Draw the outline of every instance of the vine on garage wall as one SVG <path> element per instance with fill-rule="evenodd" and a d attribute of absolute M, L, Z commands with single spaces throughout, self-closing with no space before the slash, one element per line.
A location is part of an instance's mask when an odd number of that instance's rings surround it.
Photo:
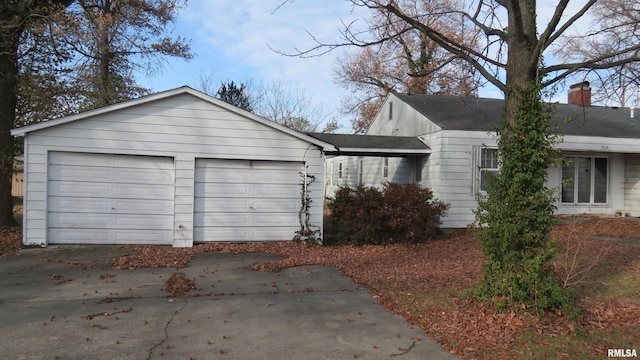
<path fill-rule="evenodd" d="M 299 215 L 300 229 L 296 231 L 293 241 L 296 241 L 306 243 L 312 243 L 321 244 L 322 242 L 320 230 L 320 227 L 310 222 L 311 213 L 310 212 L 312 200 L 310 194 L 309 186 L 316 180 L 314 175 L 309 174 L 308 171 L 299 172 L 300 177 L 301 195 L 301 207 L 299 211 Z M 305 168 L 308 170 L 308 164 Z"/>

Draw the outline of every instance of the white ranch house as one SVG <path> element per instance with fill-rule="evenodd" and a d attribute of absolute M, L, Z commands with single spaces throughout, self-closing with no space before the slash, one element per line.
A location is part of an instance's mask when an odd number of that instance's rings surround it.
<path fill-rule="evenodd" d="M 476 194 L 483 189 L 483 179 L 486 174 L 499 171 L 495 130 L 499 123 L 503 100 L 426 95 L 390 94 L 365 135 L 358 135 L 364 139 L 370 136 L 385 136 L 404 137 L 422 142 L 424 146 L 421 151 L 400 151 L 372 156 L 363 152 L 357 156 L 336 155 L 328 157 L 326 167 L 326 193 L 329 198 L 339 186 L 362 184 L 369 186 L 378 186 L 387 181 L 402 183 L 419 183 L 432 189 L 436 198 L 450 204 L 447 216 L 442 218 L 442 226 L 446 228 L 462 228 L 474 222 L 473 210 L 476 206 Z M 633 109 L 590 106 L 590 90 L 587 83 L 572 86 L 568 101 L 576 104 L 555 104 L 555 119 L 563 138 L 559 146 L 566 165 L 548 169 L 548 187 L 558 189 L 557 214 L 603 214 L 629 216 L 640 216 L 640 121 Z M 332 135 L 311 134 L 319 139 L 333 143 L 339 150 L 341 145 Z M 566 123 L 561 120 L 572 116 L 573 121 Z"/>
<path fill-rule="evenodd" d="M 432 189 L 436 198 L 452 205 L 441 223 L 444 228 L 462 228 L 473 222 L 477 193 L 483 190 L 485 174 L 500 171 L 495 136 L 503 100 L 441 96 L 390 94 L 365 135 L 298 133 L 185 86 L 94 110 L 12 130 L 14 136 L 24 136 L 24 190 L 23 240 L 26 245 L 68 244 L 155 244 L 189 247 L 195 243 L 291 240 L 300 228 L 300 214 L 303 192 L 302 179 L 306 174 L 316 178 L 306 189 L 311 197 L 310 222 L 322 233 L 323 201 L 342 185 L 381 186 L 383 182 L 419 183 Z M 640 121 L 631 109 L 589 106 L 588 83 L 572 88 L 569 101 L 585 101 L 581 104 L 555 104 L 556 116 L 564 141 L 559 145 L 566 165 L 549 169 L 548 187 L 558 188 L 557 214 L 600 214 L 640 216 Z M 558 120 L 573 116 L 570 124 Z"/>
<path fill-rule="evenodd" d="M 24 175 L 25 185 L 23 227 L 25 244 L 159 244 L 183 247 L 210 241 L 257 241 L 290 240 L 300 228 L 299 215 L 302 194 L 301 174 L 309 174 L 318 178 L 307 189 L 315 206 L 310 208 L 311 222 L 322 230 L 324 151 L 334 149 L 330 144 L 271 122 L 187 87 L 182 87 L 114 105 L 12 130 L 13 135 L 24 136 Z"/>

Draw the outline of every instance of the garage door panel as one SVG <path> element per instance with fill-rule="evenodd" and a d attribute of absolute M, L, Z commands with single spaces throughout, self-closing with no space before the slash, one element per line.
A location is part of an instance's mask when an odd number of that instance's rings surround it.
<path fill-rule="evenodd" d="M 69 212 L 77 211 L 80 209 L 84 209 L 90 212 L 95 212 L 104 213 L 109 212 L 112 207 L 111 202 L 108 198 L 80 198 L 76 197 L 72 198 L 64 197 L 49 197 L 49 208 L 56 211 L 64 212 L 71 211 Z"/>
<path fill-rule="evenodd" d="M 50 212 L 48 218 L 49 224 L 49 228 L 69 228 L 80 229 L 84 228 L 105 229 L 110 228 L 110 222 L 108 217 L 103 214 L 72 213 L 62 213 Z"/>
<path fill-rule="evenodd" d="M 226 212 L 246 212 L 251 209 L 251 200 L 244 198 L 225 198 L 225 206 Z M 202 198 L 196 198 L 194 204 L 195 209 L 198 209 L 198 212 L 205 213 L 212 211 L 216 211 L 219 209 L 220 205 Z"/>
<path fill-rule="evenodd" d="M 253 225 L 260 226 L 289 226 L 298 222 L 298 216 L 293 214 L 255 214 L 253 217 L 254 221 Z"/>
<path fill-rule="evenodd" d="M 280 213 L 297 214 L 301 205 L 293 201 L 289 200 L 267 201 L 269 200 L 257 201 L 259 200 L 251 201 L 243 199 L 225 199 L 225 209 L 224 213 L 235 216 L 239 213 L 241 214 L 248 213 L 254 214 L 263 213 Z M 195 202 L 198 209 L 194 214 L 220 213 L 217 209 L 220 205 L 213 204 L 202 199 L 199 199 Z M 201 206 L 197 206 L 199 202 Z"/>
<path fill-rule="evenodd" d="M 93 229 L 137 229 L 142 230 L 165 229 L 172 224 L 173 215 L 154 215 L 126 214 L 74 213 L 65 213 L 49 212 L 49 228 L 56 228 Z"/>
<path fill-rule="evenodd" d="M 223 169 L 215 169 L 210 167 L 200 168 L 203 169 L 210 169 L 210 171 L 197 171 L 195 175 L 195 182 L 212 183 L 221 183 L 236 182 L 245 183 L 250 181 L 250 176 L 249 171 L 246 170 L 234 169 L 231 171 Z"/>
<path fill-rule="evenodd" d="M 111 196 L 113 191 L 111 184 L 104 184 L 94 183 L 94 184 L 83 182 L 65 181 L 67 182 L 59 181 L 49 181 L 48 191 L 50 196 L 80 197 L 102 197 L 107 198 Z"/>
<path fill-rule="evenodd" d="M 250 226 L 252 223 L 249 215 L 239 214 L 207 213 L 200 213 L 193 217 L 201 223 L 204 227 L 227 226 Z"/>
<path fill-rule="evenodd" d="M 212 183 L 196 183 L 194 190 L 196 194 L 207 194 L 208 197 L 247 197 L 251 196 L 249 187 L 245 184 L 242 183 L 238 184 L 228 184 L 224 183 L 220 184 Z"/>
<path fill-rule="evenodd" d="M 257 197 L 268 198 L 276 198 L 299 199 L 301 190 L 296 183 L 293 185 L 289 184 L 263 184 L 254 187 L 253 195 Z"/>
<path fill-rule="evenodd" d="M 47 220 L 49 242 L 54 243 L 153 244 L 171 244 L 173 235 L 174 201 L 174 162 L 172 158 L 167 158 L 127 155 L 51 152 L 49 155 L 47 208 L 48 216 Z"/>
<path fill-rule="evenodd" d="M 300 200 L 299 198 L 294 201 L 290 200 L 274 199 L 265 200 L 261 199 L 254 200 L 254 207 L 255 211 L 262 212 L 276 212 L 297 213 L 300 209 Z"/>
<path fill-rule="evenodd" d="M 74 152 L 50 152 L 48 157 L 49 161 L 49 165 L 71 165 L 85 167 L 95 166 L 98 164 L 108 167 L 143 169 L 159 169 L 174 170 L 173 159 L 167 157 L 145 156 L 124 155 L 116 154 L 105 154 Z"/>
<path fill-rule="evenodd" d="M 290 240 L 298 229 L 298 215 L 301 193 L 299 182 L 299 172 L 304 169 L 303 164 L 298 162 L 221 160 L 199 159 L 196 162 L 194 217 L 194 238 L 195 242 L 210 241 L 255 241 Z"/>
<path fill-rule="evenodd" d="M 167 232 L 159 230 L 129 230 L 107 229 L 88 229 L 80 231 L 69 229 L 49 229 L 48 236 L 57 238 L 56 244 L 114 244 L 118 243 L 123 244 L 171 244 L 172 239 Z"/>
<path fill-rule="evenodd" d="M 143 185 L 131 184 L 126 185 L 118 183 L 115 187 L 115 192 L 114 196 L 118 197 L 131 198 L 154 199 L 165 199 L 169 198 L 173 199 L 173 187 L 164 185 L 151 185 L 147 184 Z"/>
<path fill-rule="evenodd" d="M 133 184 L 88 182 L 66 181 L 49 181 L 49 196 L 79 197 L 114 198 L 130 198 L 132 197 L 146 199 L 166 199 L 173 194 L 173 187 L 157 184 Z"/>
<path fill-rule="evenodd" d="M 103 181 L 110 178 L 110 173 L 108 169 L 103 167 L 85 167 L 74 165 L 73 166 L 59 167 L 51 167 L 48 175 L 50 180 L 55 181 L 63 181 L 86 182 Z"/>
<path fill-rule="evenodd" d="M 231 242 L 246 241 L 252 237 L 249 230 L 245 228 L 231 227 L 199 227 L 194 229 L 194 239 L 211 239 L 217 241 L 223 242 L 227 241 Z"/>
<path fill-rule="evenodd" d="M 173 215 L 174 211 L 174 205 L 172 201 L 162 200 L 139 200 L 119 199 L 114 200 L 114 210 L 120 213 L 140 213 L 152 215 L 155 214 L 160 214 Z"/>
<path fill-rule="evenodd" d="M 265 227 L 263 228 L 256 228 L 254 232 L 254 236 L 258 238 L 265 239 L 265 241 L 276 241 L 285 239 L 289 239 L 293 236 L 290 235 L 300 228 L 294 227 L 279 228 L 269 227 Z"/>
<path fill-rule="evenodd" d="M 258 170 L 255 172 L 254 181 L 256 183 L 288 184 L 298 184 L 299 180 L 299 175 L 295 169 L 293 171 L 289 169 L 285 168 L 276 168 L 278 169 Z"/>
<path fill-rule="evenodd" d="M 173 215 L 128 214 L 124 215 L 120 214 L 115 217 L 115 227 L 123 229 L 153 229 L 157 228 L 164 229 L 172 229 Z"/>
<path fill-rule="evenodd" d="M 80 208 L 86 212 L 107 214 L 116 211 L 120 213 L 134 213 L 157 214 L 165 214 L 170 215 L 173 211 L 173 205 L 170 201 L 154 200 L 130 200 L 102 198 L 52 197 L 49 199 L 51 209 L 55 209 L 60 212 L 77 212 Z"/>
<path fill-rule="evenodd" d="M 169 170 L 162 171 L 158 171 L 158 169 L 126 169 L 115 172 L 116 182 L 124 182 L 132 184 L 138 183 L 139 184 L 173 184 L 173 171 Z"/>

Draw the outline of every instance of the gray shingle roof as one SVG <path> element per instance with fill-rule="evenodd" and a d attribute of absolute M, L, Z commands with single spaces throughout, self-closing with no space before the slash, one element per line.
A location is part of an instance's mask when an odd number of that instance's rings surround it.
<path fill-rule="evenodd" d="M 503 104 L 503 100 L 482 98 L 432 95 L 420 95 L 396 94 L 396 96 L 445 130 L 494 131 L 499 124 Z M 594 136 L 628 138 L 640 138 L 640 111 L 636 111 L 635 119 L 630 119 L 630 109 L 595 106 L 584 106 L 565 104 L 551 104 L 555 109 L 554 122 L 559 128 L 558 132 L 567 135 Z M 562 120 L 572 117 L 573 121 L 566 123 Z"/>

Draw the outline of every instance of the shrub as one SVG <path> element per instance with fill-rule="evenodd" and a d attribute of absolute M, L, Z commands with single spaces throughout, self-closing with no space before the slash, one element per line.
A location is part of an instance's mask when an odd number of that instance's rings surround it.
<path fill-rule="evenodd" d="M 331 212 L 329 220 L 331 228 L 335 231 L 335 237 L 329 242 L 325 241 L 325 245 L 344 244 L 362 245 L 367 244 L 413 243 L 426 241 L 437 235 L 441 216 L 445 215 L 448 208 L 447 204 L 434 199 L 432 191 L 417 184 L 402 185 L 394 183 L 385 183 L 382 190 L 361 185 L 354 187 L 341 187 L 336 193 L 334 198 L 329 201 L 328 205 Z"/>

